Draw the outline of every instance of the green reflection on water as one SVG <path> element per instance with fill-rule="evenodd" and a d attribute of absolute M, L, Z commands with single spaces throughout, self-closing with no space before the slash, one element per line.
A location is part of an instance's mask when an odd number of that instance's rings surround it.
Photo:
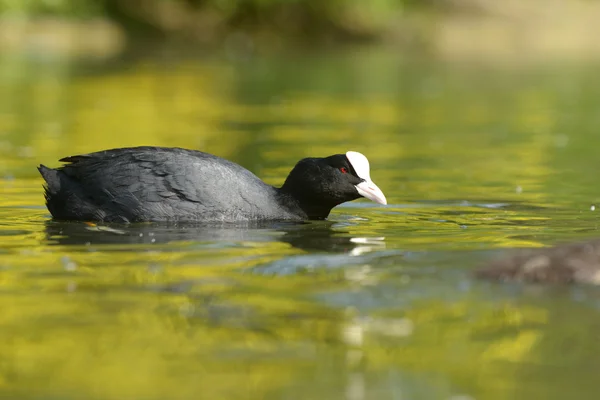
<path fill-rule="evenodd" d="M 143 59 L 88 72 L 72 65 L 39 64 L 13 59 L 0 62 L 0 137 L 0 187 L 0 391 L 13 398 L 397 398 L 399 394 L 426 399 L 465 395 L 477 398 L 558 398 L 575 392 L 579 398 L 592 398 L 596 392 L 594 373 L 598 358 L 596 293 L 589 288 L 525 290 L 470 281 L 467 271 L 497 248 L 540 245 L 595 235 L 597 219 L 590 207 L 600 199 L 595 187 L 598 84 L 593 66 L 504 70 L 403 59 L 364 49 L 353 53 L 295 59 L 259 59 L 241 62 Z M 36 166 L 39 162 L 54 166 L 62 156 L 106 148 L 144 144 L 197 148 L 235 160 L 273 184 L 280 184 L 298 158 L 357 150 L 371 158 L 372 177 L 386 193 L 390 206 L 383 208 L 362 201 L 335 209 L 330 223 L 305 226 L 201 232 L 151 227 L 122 228 L 122 233 L 69 224 L 49 223 Z"/>

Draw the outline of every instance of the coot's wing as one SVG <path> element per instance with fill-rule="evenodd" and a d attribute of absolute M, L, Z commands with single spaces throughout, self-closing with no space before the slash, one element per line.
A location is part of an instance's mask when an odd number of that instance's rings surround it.
<path fill-rule="evenodd" d="M 79 184 L 82 193 L 97 207 L 103 210 L 106 215 L 117 214 L 129 220 L 156 220 L 189 218 L 196 219 L 247 219 L 261 212 L 261 206 L 271 206 L 273 189 L 241 166 L 210 154 L 182 149 L 172 148 L 138 147 L 139 148 L 118 149 L 65 158 L 61 161 L 69 162 L 60 170 Z"/>

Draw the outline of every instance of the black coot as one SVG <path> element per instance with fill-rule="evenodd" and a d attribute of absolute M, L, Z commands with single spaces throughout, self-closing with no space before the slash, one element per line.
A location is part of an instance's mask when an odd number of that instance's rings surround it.
<path fill-rule="evenodd" d="M 51 169 L 41 164 L 38 169 L 46 182 L 45 190 L 46 204 L 54 219 L 111 222 L 178 221 L 210 221 L 233 222 L 240 221 L 325 219 L 332 208 L 344 202 L 364 197 L 381 204 L 386 204 L 386 197 L 370 178 L 369 163 L 364 155 L 352 151 L 323 158 L 307 158 L 300 160 L 292 170 L 281 188 L 270 186 L 240 165 L 207 153 L 183 149 L 145 146 L 141 147 L 114 149 L 64 158 L 59 160 L 68 163 L 56 169 Z"/>

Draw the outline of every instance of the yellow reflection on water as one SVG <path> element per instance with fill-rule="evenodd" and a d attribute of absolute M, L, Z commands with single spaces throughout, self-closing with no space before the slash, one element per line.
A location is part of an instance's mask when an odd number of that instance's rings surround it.
<path fill-rule="evenodd" d="M 301 385 L 309 398 L 321 398 L 328 391 L 311 385 L 321 376 L 334 393 L 359 393 L 369 398 L 369 373 L 381 378 L 394 371 L 440 374 L 468 393 L 506 398 L 525 381 L 513 369 L 538 362 L 542 376 L 552 376 L 543 366 L 559 359 L 547 343 L 560 342 L 564 312 L 561 307 L 488 300 L 484 293 L 464 294 L 454 287 L 455 281 L 439 278 L 422 284 L 423 273 L 411 263 L 410 252 L 455 252 L 517 246 L 540 246 L 539 233 L 567 232 L 574 215 L 549 214 L 557 194 L 546 183 L 555 171 L 555 138 L 547 133 L 557 129 L 559 100 L 541 89 L 527 88 L 503 91 L 503 98 L 452 82 L 431 95 L 395 90 L 370 96 L 341 94 L 330 90 L 272 92 L 263 103 L 241 99 L 237 85 L 240 72 L 223 63 L 182 62 L 178 63 L 138 62 L 114 70 L 76 76 L 54 73 L 11 86 L 14 100 L 0 99 L 0 390 L 15 397 L 100 398 L 105 399 L 272 398 Z M 51 233 L 36 164 L 58 165 L 58 159 L 72 154 L 133 145 L 180 146 L 204 150 L 241 163 L 272 184 L 280 184 L 298 158 L 359 150 L 370 158 L 373 178 L 391 203 L 387 208 L 357 202 L 335 210 L 331 218 L 337 224 L 315 241 L 325 249 L 300 248 L 274 236 L 265 241 L 231 239 L 231 243 L 191 238 L 166 243 L 114 241 L 109 244 L 94 243 L 94 238 L 111 233 L 109 228 L 89 230 L 90 243 L 68 244 L 68 232 Z M 256 273 L 252 268 L 298 259 L 301 267 L 286 275 Z M 371 68 L 364 68 L 362 79 L 373 86 L 385 87 Z M 325 268 L 340 253 L 349 265 Z M 339 384 L 361 375 L 363 387 Z M 440 289 L 454 289 L 454 297 L 438 299 Z M 589 345 L 593 340 L 582 332 L 571 336 Z M 379 241 L 352 253 L 354 245 Z M 589 325 L 594 313 L 580 311 Z M 303 260 L 318 267 L 301 269 Z M 588 360 L 582 351 L 574 362 Z M 333 250 L 339 243 L 349 251 Z"/>

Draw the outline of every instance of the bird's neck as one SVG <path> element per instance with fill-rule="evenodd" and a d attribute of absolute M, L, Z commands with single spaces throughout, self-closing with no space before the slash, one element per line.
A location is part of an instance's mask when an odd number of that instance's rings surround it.
<path fill-rule="evenodd" d="M 311 198 L 307 193 L 303 193 L 298 191 L 292 190 L 284 184 L 281 188 L 277 188 L 279 196 L 280 202 L 285 208 L 294 213 L 300 215 L 304 218 L 314 220 L 323 220 L 327 218 L 331 210 L 335 205 L 330 205 L 321 200 Z"/>

